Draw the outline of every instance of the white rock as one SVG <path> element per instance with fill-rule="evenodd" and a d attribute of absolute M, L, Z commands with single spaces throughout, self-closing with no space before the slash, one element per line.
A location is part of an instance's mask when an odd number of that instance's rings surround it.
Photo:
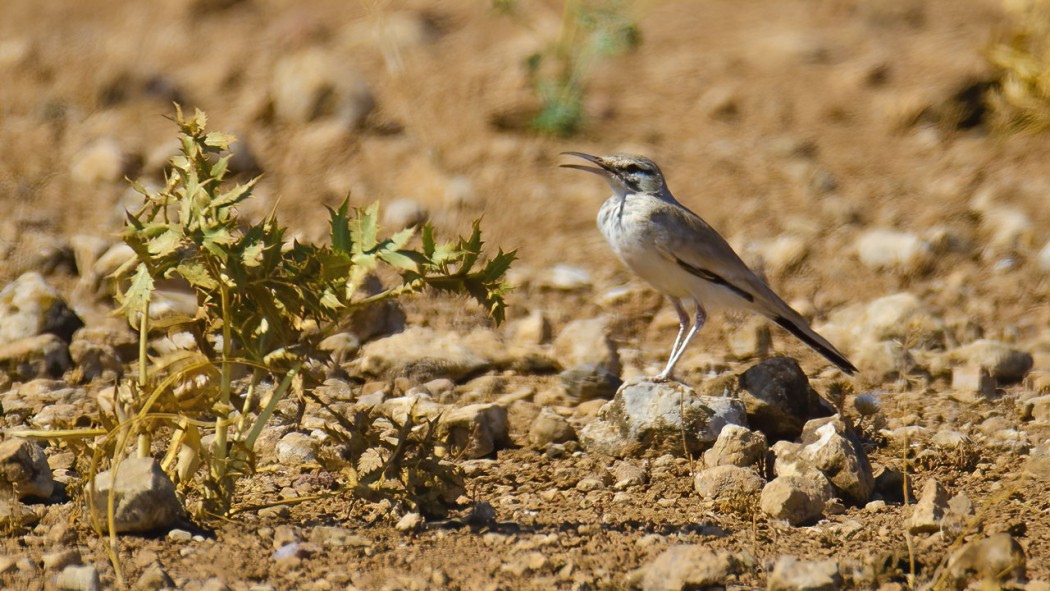
<path fill-rule="evenodd" d="M 1039 252 L 1037 256 L 1037 261 L 1040 268 L 1044 271 L 1050 272 L 1050 239 Z"/>
<path fill-rule="evenodd" d="M 933 533 L 939 531 L 941 522 L 948 508 L 948 497 L 947 492 L 935 479 L 929 478 L 924 485 L 917 504 L 913 507 L 911 515 L 906 521 L 906 525 L 910 534 Z"/>
<path fill-rule="evenodd" d="M 725 586 L 729 576 L 739 571 L 740 567 L 739 561 L 731 554 L 724 552 L 716 552 L 700 545 L 675 545 L 665 550 L 654 559 L 631 575 L 638 578 L 638 586 L 644 591 L 684 591 L 688 589 L 702 589 Z"/>
<path fill-rule="evenodd" d="M 989 374 L 999 383 L 1014 383 L 1020 381 L 1032 367 L 1034 362 L 1033 358 L 1029 353 L 1018 350 L 1004 343 L 987 339 L 980 339 L 953 350 L 949 354 L 949 359 L 955 362 L 980 367 L 988 370 Z"/>
<path fill-rule="evenodd" d="M 121 180 L 127 171 L 128 158 L 119 142 L 113 138 L 105 137 L 97 140 L 87 145 L 74 156 L 71 163 L 70 174 L 72 179 L 78 183 L 88 185 Z"/>
<path fill-rule="evenodd" d="M 910 233 L 879 229 L 866 231 L 858 237 L 855 246 L 860 261 L 866 266 L 873 269 L 890 269 L 906 274 L 921 270 L 928 263 L 931 253 L 930 246 L 916 235 Z"/>
<path fill-rule="evenodd" d="M 528 438 L 530 444 L 535 448 L 542 450 L 552 443 L 562 443 L 576 439 L 576 432 L 565 418 L 545 406 L 532 422 L 529 429 Z"/>
<path fill-rule="evenodd" d="M 276 446 L 276 454 L 279 462 L 287 466 L 298 466 L 307 463 L 316 461 L 316 455 L 319 448 L 319 442 L 307 434 L 294 431 L 283 436 Z"/>
<path fill-rule="evenodd" d="M 590 274 L 585 270 L 581 268 L 563 264 L 556 264 L 540 277 L 537 282 L 539 286 L 561 291 L 574 291 L 587 288 L 591 285 L 591 281 Z"/>
<path fill-rule="evenodd" d="M 35 272 L 27 272 L 0 290 L 0 344 L 9 343 L 46 332 L 55 334 L 67 342 L 71 340 L 74 332 L 84 324 L 67 305 L 54 287 L 47 283 L 43 276 Z"/>
<path fill-rule="evenodd" d="M 835 591 L 843 587 L 843 580 L 837 561 L 832 559 L 808 561 L 800 560 L 794 556 L 787 555 L 777 559 L 769 576 L 767 587 L 768 591 Z"/>
<path fill-rule="evenodd" d="M 725 426 L 719 434 L 713 446 L 703 453 L 704 464 L 709 467 L 727 465 L 746 467 L 756 464 L 764 460 L 767 452 L 767 444 L 766 437 L 761 433 L 751 431 L 744 426 L 730 424 Z"/>
<path fill-rule="evenodd" d="M 62 591 L 99 591 L 101 588 L 101 583 L 98 571 L 94 566 L 71 566 L 64 568 L 57 578 L 56 585 Z"/>
<path fill-rule="evenodd" d="M 428 218 L 429 214 L 425 207 L 415 200 L 402 198 L 393 200 L 382 207 L 382 226 L 392 230 L 399 230 L 421 224 Z"/>
<path fill-rule="evenodd" d="M 739 400 L 724 397 L 702 395 L 680 383 L 643 380 L 624 384 L 612 400 L 602 406 L 596 418 L 586 425 L 579 435 L 585 450 L 620 457 L 643 450 L 659 450 L 680 454 L 684 445 L 693 452 L 700 451 L 714 442 L 723 428 L 729 424 L 742 424 L 746 420 L 743 406 Z"/>
<path fill-rule="evenodd" d="M 465 346 L 460 336 L 450 333 L 441 333 L 425 327 L 410 327 L 403 332 L 369 342 L 362 347 L 359 358 L 352 362 L 364 373 L 385 377 L 409 377 L 421 382 L 443 377 L 456 380 L 487 368 L 491 362 Z"/>

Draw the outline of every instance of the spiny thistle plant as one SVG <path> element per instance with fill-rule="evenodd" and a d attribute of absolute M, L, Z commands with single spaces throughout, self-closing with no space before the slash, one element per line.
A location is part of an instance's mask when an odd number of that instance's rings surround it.
<path fill-rule="evenodd" d="M 1004 0 L 1004 7 L 1013 22 L 1004 40 L 993 46 L 988 53 L 989 60 L 1002 71 L 998 88 L 989 94 L 988 101 L 993 113 L 993 121 L 999 128 L 1009 131 L 1041 132 L 1050 129 L 1050 0 Z"/>
<path fill-rule="evenodd" d="M 326 359 L 317 345 L 339 326 L 338 320 L 356 309 L 430 288 L 475 299 L 496 322 L 504 320 L 504 276 L 515 257 L 514 251 L 484 258 L 479 222 L 475 220 L 470 237 L 438 243 L 429 224 L 380 237 L 377 205 L 351 209 L 347 200 L 330 212 L 330 243 L 319 245 L 288 240 L 274 213 L 256 224 L 245 224 L 235 207 L 250 197 L 257 179 L 231 186 L 225 181 L 232 135 L 206 131 L 206 115 L 199 110 L 187 118 L 177 104 L 174 120 L 180 132 L 181 152 L 173 158 L 164 187 L 156 191 L 131 183 L 144 199 L 141 208 L 128 213 L 122 237 L 135 253 L 113 276 L 126 286 L 118 296 L 120 312 L 140 334 L 137 374 L 100 398 L 101 428 L 34 435 L 69 440 L 71 449 L 91 455 L 85 492 L 90 502 L 95 494 L 93 475 L 105 467 L 115 470 L 126 455 L 162 455 L 161 466 L 183 492 L 196 494 L 201 500 L 192 512 L 202 517 L 229 515 L 238 479 L 254 471 L 254 445 L 281 401 L 291 394 L 301 396 L 312 386 L 307 368 Z M 392 425 L 394 432 L 382 432 L 393 451 L 355 444 L 352 449 L 362 457 L 352 459 L 366 476 L 373 470 L 388 478 L 401 469 L 401 459 L 408 457 L 417 469 L 447 471 L 434 457 L 433 437 L 417 438 L 414 425 Z M 181 280 L 196 295 L 197 310 L 191 314 L 150 314 L 158 281 Z M 165 330 L 190 334 L 195 347 L 165 355 L 150 354 L 150 334 Z M 369 274 L 383 267 L 395 271 L 400 281 L 381 292 L 364 295 L 359 291 Z M 114 565 L 116 540 L 111 499 L 108 516 L 91 515 L 97 529 L 109 531 Z M 431 505 L 419 487 L 408 486 L 393 494 L 413 506 Z M 370 417 L 355 417 L 347 424 L 351 431 L 368 431 Z M 372 455 L 383 459 L 382 465 L 373 466 Z"/>
<path fill-rule="evenodd" d="M 532 127 L 538 132 L 561 136 L 570 136 L 578 131 L 584 120 L 584 85 L 586 76 L 600 58 L 621 54 L 634 49 L 640 42 L 639 30 L 629 15 L 633 3 L 629 0 L 603 0 L 599 1 L 565 0 L 561 30 L 557 42 L 546 51 L 532 55 L 527 62 L 528 71 L 541 102 L 540 110 L 532 120 Z"/>

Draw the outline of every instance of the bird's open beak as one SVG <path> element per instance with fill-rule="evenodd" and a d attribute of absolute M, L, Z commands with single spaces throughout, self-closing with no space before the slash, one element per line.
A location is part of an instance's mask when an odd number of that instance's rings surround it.
<path fill-rule="evenodd" d="M 596 167 L 588 166 L 577 164 L 561 164 L 560 167 L 581 170 L 597 174 L 606 177 L 611 176 L 611 172 L 600 157 L 580 152 L 562 152 L 561 155 L 565 155 L 574 156 L 580 158 L 597 165 Z"/>

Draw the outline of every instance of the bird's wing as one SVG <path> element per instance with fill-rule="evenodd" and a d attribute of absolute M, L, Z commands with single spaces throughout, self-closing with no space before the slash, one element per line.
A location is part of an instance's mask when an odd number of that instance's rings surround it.
<path fill-rule="evenodd" d="M 652 214 L 652 228 L 660 228 L 654 236 L 654 245 L 657 251 L 683 269 L 700 278 L 725 287 L 741 298 L 741 305 L 765 316 L 791 333 L 849 374 L 856 373 L 856 368 L 831 343 L 812 329 L 804 318 L 792 308 L 750 269 L 722 236 L 698 216 L 683 207 L 656 209 Z"/>

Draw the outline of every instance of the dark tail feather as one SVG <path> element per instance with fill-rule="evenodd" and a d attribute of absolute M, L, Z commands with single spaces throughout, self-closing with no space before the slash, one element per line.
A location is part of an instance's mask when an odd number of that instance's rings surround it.
<path fill-rule="evenodd" d="M 818 352 L 848 375 L 854 375 L 858 371 L 856 367 L 829 343 L 810 329 L 809 333 L 801 326 L 782 316 L 775 316 L 772 320 L 800 340 Z"/>

